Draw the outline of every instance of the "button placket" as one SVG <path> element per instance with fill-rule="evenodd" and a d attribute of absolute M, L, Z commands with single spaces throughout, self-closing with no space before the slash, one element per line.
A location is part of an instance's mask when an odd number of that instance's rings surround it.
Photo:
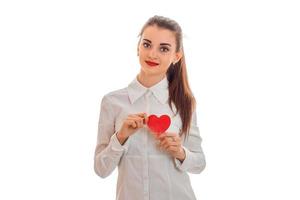
<path fill-rule="evenodd" d="M 144 129 L 145 132 L 143 140 L 144 150 L 144 154 L 143 159 L 144 169 L 143 173 L 144 177 L 144 200 L 149 200 L 150 196 L 149 195 L 149 174 L 148 157 L 148 152 L 147 148 L 148 138 L 148 134 L 147 129 Z M 149 114 L 150 110 L 150 100 L 151 92 L 152 91 L 148 90 L 145 95 L 146 113 Z"/>

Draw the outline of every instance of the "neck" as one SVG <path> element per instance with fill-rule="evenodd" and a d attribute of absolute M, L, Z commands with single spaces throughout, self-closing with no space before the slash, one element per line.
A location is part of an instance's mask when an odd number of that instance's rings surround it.
<path fill-rule="evenodd" d="M 137 80 L 144 86 L 148 88 L 149 88 L 156 84 L 165 78 L 166 74 L 158 75 L 148 75 L 141 71 L 140 72 L 137 76 Z"/>

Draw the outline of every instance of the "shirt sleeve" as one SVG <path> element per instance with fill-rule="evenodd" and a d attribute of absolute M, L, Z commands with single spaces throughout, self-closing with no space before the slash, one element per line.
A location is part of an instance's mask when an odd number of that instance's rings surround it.
<path fill-rule="evenodd" d="M 197 120 L 196 111 L 193 112 L 191 126 L 189 132 L 189 136 L 183 140 L 183 142 L 182 146 L 185 152 L 186 156 L 184 161 L 182 162 L 177 159 L 174 158 L 176 167 L 181 171 L 186 171 L 194 174 L 198 174 L 202 172 L 206 166 L 206 162 L 204 154 L 201 146 L 202 140 L 200 133 L 199 128 L 197 124 Z"/>
<path fill-rule="evenodd" d="M 128 148 L 128 144 L 127 140 L 122 146 L 116 136 L 117 132 L 114 125 L 115 123 L 114 109 L 112 105 L 112 101 L 106 96 L 104 96 L 101 102 L 100 116 L 99 118 L 98 125 L 97 144 L 95 149 L 94 160 L 94 169 L 97 175 L 104 178 L 110 175 L 119 163 L 120 160 L 124 152 L 126 152 Z"/>

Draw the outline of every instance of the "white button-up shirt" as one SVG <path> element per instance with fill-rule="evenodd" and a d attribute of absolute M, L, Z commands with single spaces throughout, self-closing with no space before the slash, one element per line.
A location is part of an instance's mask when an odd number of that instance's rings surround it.
<path fill-rule="evenodd" d="M 169 96 L 168 87 L 168 81 L 166 77 L 163 80 L 149 88 L 144 87 L 136 78 L 130 83 L 128 87 L 108 93 L 102 98 L 98 129 L 97 144 L 94 157 L 94 167 L 96 174 L 103 178 L 109 176 L 118 165 L 118 176 L 116 200 L 192 200 L 196 199 L 190 181 L 188 173 L 199 173 L 204 169 L 206 164 L 204 154 L 201 147 L 201 143 L 202 139 L 197 125 L 196 112 L 193 113 L 191 126 L 189 132 L 189 136 L 184 140 L 184 134 L 182 137 L 182 146 L 185 150 L 186 158 L 182 163 L 178 160 L 170 156 L 166 151 L 161 150 L 156 146 L 157 142 L 154 137 L 148 130 L 146 126 L 138 130 L 132 135 L 127 140 L 122 146 L 115 135 L 121 127 L 124 119 L 130 114 L 145 112 L 149 115 L 154 114 L 158 116 L 165 114 L 169 115 L 171 119 L 171 124 L 167 132 L 174 132 L 178 134 L 182 125 L 179 114 L 175 115 L 169 106 L 168 101 Z"/>

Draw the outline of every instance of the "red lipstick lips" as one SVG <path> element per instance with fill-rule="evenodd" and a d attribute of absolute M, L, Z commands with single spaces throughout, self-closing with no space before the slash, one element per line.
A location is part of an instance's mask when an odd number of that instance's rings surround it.
<path fill-rule="evenodd" d="M 159 64 L 151 61 L 150 61 L 144 61 L 150 66 L 157 66 Z"/>

